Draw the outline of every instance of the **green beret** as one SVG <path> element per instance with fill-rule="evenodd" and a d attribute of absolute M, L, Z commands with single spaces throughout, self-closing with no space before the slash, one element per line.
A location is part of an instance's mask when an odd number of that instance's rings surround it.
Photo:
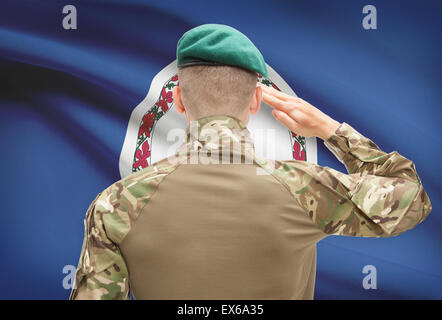
<path fill-rule="evenodd" d="M 229 26 L 218 24 L 204 24 L 187 31 L 179 40 L 177 46 L 177 62 L 178 68 L 194 65 L 230 65 L 239 67 L 256 72 L 267 78 L 267 68 L 263 57 L 261 53 L 250 40 L 244 34 Z"/>

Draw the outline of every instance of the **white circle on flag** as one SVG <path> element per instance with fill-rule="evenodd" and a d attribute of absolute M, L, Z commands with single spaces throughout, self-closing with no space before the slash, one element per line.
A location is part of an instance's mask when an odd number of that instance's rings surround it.
<path fill-rule="evenodd" d="M 120 156 L 119 166 L 121 178 L 125 177 L 157 162 L 175 153 L 178 147 L 184 141 L 184 135 L 187 125 L 185 116 L 178 114 L 173 106 L 172 88 L 178 83 L 178 72 L 176 60 L 164 68 L 153 78 L 147 95 L 133 111 L 129 120 L 125 138 Z M 258 114 L 251 116 L 247 126 L 254 140 L 256 153 L 259 157 L 280 160 L 297 160 L 317 163 L 317 142 L 315 137 L 305 138 L 292 133 L 281 124 L 275 120 L 271 113 L 271 108 L 263 102 Z M 295 97 L 297 95 L 279 75 L 276 71 L 267 64 L 268 74 L 267 78 L 260 76 L 258 81 Z"/>

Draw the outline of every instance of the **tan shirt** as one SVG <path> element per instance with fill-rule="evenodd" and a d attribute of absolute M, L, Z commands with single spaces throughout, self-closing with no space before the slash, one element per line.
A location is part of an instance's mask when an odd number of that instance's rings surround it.
<path fill-rule="evenodd" d="M 188 127 L 186 140 L 175 155 L 118 181 L 99 194 L 86 212 L 84 240 L 74 286 L 70 299 L 128 299 L 131 290 L 135 299 L 313 299 L 316 269 L 316 243 L 328 235 L 341 235 L 367 237 L 386 237 L 395 236 L 414 227 L 425 219 L 432 209 L 430 201 L 422 186 L 413 163 L 395 151 L 387 154 L 347 124 L 343 122 L 325 144 L 346 167 L 348 174 L 314 164 L 301 161 L 274 161 L 257 157 L 248 131 L 243 123 L 236 118 L 221 115 L 202 118 Z"/>

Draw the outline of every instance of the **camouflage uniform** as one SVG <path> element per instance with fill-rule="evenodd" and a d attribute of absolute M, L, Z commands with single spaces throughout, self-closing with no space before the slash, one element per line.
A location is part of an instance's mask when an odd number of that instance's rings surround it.
<path fill-rule="evenodd" d="M 187 138 L 176 154 L 114 183 L 95 198 L 87 212 L 85 222 L 85 235 L 74 286 L 70 299 L 128 299 L 130 290 L 138 299 L 313 299 L 316 265 L 316 243 L 328 235 L 340 235 L 364 237 L 392 237 L 413 228 L 427 217 L 432 208 L 413 163 L 395 151 L 386 153 L 346 123 L 341 123 L 332 136 L 323 143 L 347 168 L 348 174 L 314 164 L 300 161 L 274 161 L 260 158 L 254 154 L 253 142 L 244 124 L 235 118 L 226 116 L 209 116 L 192 123 L 187 130 Z"/>

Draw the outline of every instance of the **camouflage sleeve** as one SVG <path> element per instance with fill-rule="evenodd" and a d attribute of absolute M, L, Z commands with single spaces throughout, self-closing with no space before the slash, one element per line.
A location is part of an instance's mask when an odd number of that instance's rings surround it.
<path fill-rule="evenodd" d="M 110 188 L 97 195 L 87 211 L 84 222 L 85 230 L 83 244 L 72 291 L 69 300 L 105 300 L 130 299 L 129 292 L 128 270 L 118 247 L 109 237 L 106 231 L 103 215 L 109 212 L 107 200 L 110 196 Z"/>
<path fill-rule="evenodd" d="M 342 173 L 331 168 L 305 162 L 297 162 L 295 167 L 290 161 L 282 162 L 280 171 L 294 196 L 305 210 L 316 225 L 325 233 L 331 235 L 341 235 L 367 237 L 386 237 L 395 236 L 413 228 L 427 217 L 432 208 L 430 201 L 418 176 L 413 162 L 400 155 L 397 151 L 386 153 L 380 150 L 376 144 L 362 135 L 346 123 L 341 123 L 334 133 L 324 142 L 326 146 L 347 168 L 348 174 Z"/>

